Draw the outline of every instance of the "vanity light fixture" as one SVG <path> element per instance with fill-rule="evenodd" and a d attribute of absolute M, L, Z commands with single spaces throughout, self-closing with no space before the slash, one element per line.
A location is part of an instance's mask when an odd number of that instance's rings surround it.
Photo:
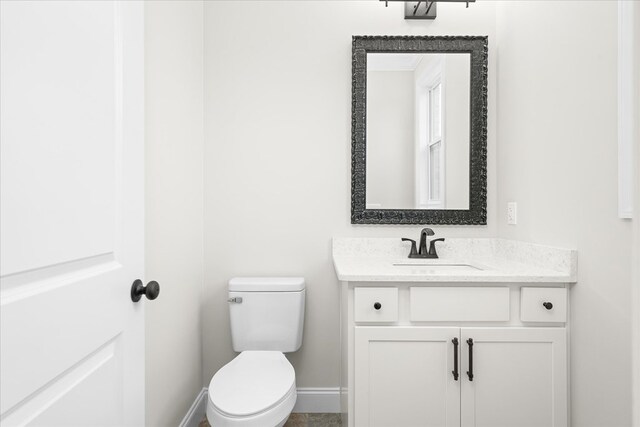
<path fill-rule="evenodd" d="M 379 0 L 385 2 L 385 6 L 388 6 L 388 1 L 404 1 L 405 5 L 405 19 L 435 19 L 437 15 L 436 7 L 437 8 L 436 2 L 459 2 L 466 3 L 466 7 L 468 8 L 470 2 L 474 2 L 477 0 L 429 0 L 425 1 L 409 2 L 402 0 Z"/>

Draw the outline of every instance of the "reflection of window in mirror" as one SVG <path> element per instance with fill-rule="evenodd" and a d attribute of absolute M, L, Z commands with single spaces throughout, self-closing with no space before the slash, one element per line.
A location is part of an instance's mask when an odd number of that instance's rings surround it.
<path fill-rule="evenodd" d="M 436 85 L 429 89 L 429 115 L 428 119 L 429 127 L 429 137 L 427 143 L 428 148 L 427 152 L 429 168 L 429 172 L 428 176 L 429 182 L 429 186 L 428 204 L 430 208 L 444 208 L 444 201 L 442 200 L 444 183 L 444 166 L 441 161 L 444 144 L 442 133 L 441 83 L 439 81 Z"/>
<path fill-rule="evenodd" d="M 415 186 L 416 192 L 415 197 L 417 207 L 423 209 L 445 209 L 446 170 L 445 165 L 446 142 L 445 138 L 444 115 L 446 110 L 444 104 L 444 62 L 441 55 L 431 55 L 422 60 L 416 71 L 416 83 L 415 88 L 416 104 L 416 149 Z"/>

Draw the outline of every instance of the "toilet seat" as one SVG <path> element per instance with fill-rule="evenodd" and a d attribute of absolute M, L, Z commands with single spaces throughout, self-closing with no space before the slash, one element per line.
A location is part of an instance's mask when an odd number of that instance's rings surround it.
<path fill-rule="evenodd" d="M 244 351 L 221 369 L 213 377 L 209 386 L 208 416 L 215 418 L 218 425 L 242 425 L 243 418 L 247 421 L 246 425 L 260 425 L 267 426 L 268 420 L 273 419 L 273 426 L 277 425 L 282 419 L 286 420 L 296 401 L 295 371 L 283 353 L 274 351 Z M 260 420 L 265 424 L 256 424 Z"/>

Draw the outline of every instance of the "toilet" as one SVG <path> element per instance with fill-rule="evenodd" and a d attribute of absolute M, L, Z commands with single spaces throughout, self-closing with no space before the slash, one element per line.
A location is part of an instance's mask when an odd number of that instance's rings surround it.
<path fill-rule="evenodd" d="M 212 427 L 280 427 L 286 422 L 295 404 L 297 396 L 294 369 L 283 353 L 296 351 L 301 347 L 305 304 L 305 279 L 298 277 L 241 277 L 232 279 L 228 282 L 230 323 L 233 350 L 241 353 L 215 373 L 208 387 L 207 417 Z"/>

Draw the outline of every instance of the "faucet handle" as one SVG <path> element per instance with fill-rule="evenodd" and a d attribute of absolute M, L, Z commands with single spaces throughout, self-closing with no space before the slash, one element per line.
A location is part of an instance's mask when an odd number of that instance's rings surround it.
<path fill-rule="evenodd" d="M 412 257 L 417 255 L 416 241 L 412 239 L 407 238 L 403 238 L 400 240 L 411 242 L 411 248 L 410 252 L 409 257 Z"/>
<path fill-rule="evenodd" d="M 438 238 L 430 241 L 429 254 L 434 256 L 434 258 L 438 258 L 438 256 L 436 250 L 435 243 L 439 241 L 445 241 L 445 239 L 443 238 Z"/>

